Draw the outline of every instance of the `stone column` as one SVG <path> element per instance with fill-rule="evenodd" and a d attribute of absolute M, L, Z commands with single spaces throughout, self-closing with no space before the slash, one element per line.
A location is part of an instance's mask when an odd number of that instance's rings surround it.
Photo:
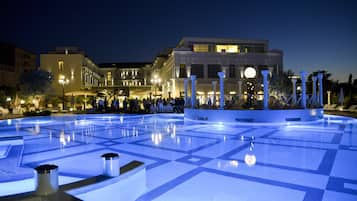
<path fill-rule="evenodd" d="M 188 87 L 188 79 L 186 78 L 184 78 L 184 95 L 185 107 L 187 105 L 187 101 Z"/>
<path fill-rule="evenodd" d="M 306 77 L 307 73 L 303 71 L 300 73 L 301 77 L 301 85 L 302 91 L 301 102 L 301 106 L 304 108 L 306 108 L 306 98 L 307 100 L 306 95 Z"/>
<path fill-rule="evenodd" d="M 180 66 L 175 66 L 175 78 L 179 78 L 180 76 Z"/>
<path fill-rule="evenodd" d="M 263 77 L 264 93 L 264 97 L 263 101 L 264 109 L 268 109 L 269 94 L 268 83 L 268 79 L 267 77 L 269 73 L 269 70 L 262 70 L 261 73 Z"/>
<path fill-rule="evenodd" d="M 224 83 L 225 73 L 223 72 L 219 72 L 216 74 L 218 74 L 220 81 L 220 109 L 224 109 L 224 104 L 225 100 L 224 99 Z"/>
<path fill-rule="evenodd" d="M 317 78 L 318 77 L 314 76 L 312 78 L 312 103 L 315 104 L 316 102 L 316 82 Z"/>
<path fill-rule="evenodd" d="M 242 99 L 241 98 L 242 92 L 242 80 L 238 80 L 237 84 L 238 82 L 238 100 Z"/>
<path fill-rule="evenodd" d="M 294 105 L 295 103 L 296 105 L 297 100 L 296 91 L 296 80 L 297 82 L 296 78 L 292 78 L 292 81 L 291 79 L 293 86 L 293 92 L 292 97 L 293 101 L 292 99 Z"/>
<path fill-rule="evenodd" d="M 331 98 L 330 100 L 331 96 L 331 91 L 327 91 L 328 105 L 332 104 L 331 103 Z"/>
<path fill-rule="evenodd" d="M 225 75 L 227 75 L 229 70 L 229 66 L 222 65 L 221 70 L 222 68 L 222 73 L 223 71 Z M 228 77 L 230 76 L 226 76 L 224 77 Z"/>
<path fill-rule="evenodd" d="M 171 88 L 172 96 L 173 98 L 177 97 L 176 90 L 176 79 L 174 78 L 171 79 L 172 83 Z"/>
<path fill-rule="evenodd" d="M 188 65 L 186 67 L 186 73 L 188 78 L 191 77 L 191 67 L 192 66 Z"/>
<path fill-rule="evenodd" d="M 213 92 L 213 96 L 212 105 L 215 106 L 216 104 L 216 91 L 217 81 L 212 81 Z"/>
<path fill-rule="evenodd" d="M 318 73 L 318 77 L 319 89 L 319 104 L 322 108 L 323 106 L 323 82 L 322 84 L 323 77 L 323 73 Z"/>
<path fill-rule="evenodd" d="M 195 108 L 196 98 L 196 75 L 192 75 L 190 76 L 191 78 L 191 108 Z"/>

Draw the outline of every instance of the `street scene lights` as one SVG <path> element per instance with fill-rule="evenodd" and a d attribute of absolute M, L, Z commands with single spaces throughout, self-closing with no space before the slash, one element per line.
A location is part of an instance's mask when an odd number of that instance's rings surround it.
<path fill-rule="evenodd" d="M 161 78 L 159 78 L 159 77 L 156 73 L 151 80 L 151 82 L 154 86 L 154 96 L 157 96 L 157 88 L 160 84 L 161 82 Z"/>
<path fill-rule="evenodd" d="M 64 110 L 65 106 L 65 93 L 64 89 L 65 85 L 69 84 L 69 79 L 64 76 L 65 75 L 60 75 L 59 78 L 58 83 L 59 81 L 59 83 L 62 87 L 62 110 Z"/>

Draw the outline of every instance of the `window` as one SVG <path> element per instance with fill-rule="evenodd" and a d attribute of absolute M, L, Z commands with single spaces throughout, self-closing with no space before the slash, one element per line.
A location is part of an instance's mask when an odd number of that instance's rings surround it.
<path fill-rule="evenodd" d="M 71 73 L 71 80 L 75 79 L 74 78 L 74 70 L 72 68 Z"/>
<path fill-rule="evenodd" d="M 209 50 L 208 45 L 206 44 L 194 44 L 193 47 L 193 51 L 196 52 L 208 52 Z"/>
<path fill-rule="evenodd" d="M 239 53 L 240 51 L 240 49 L 238 45 L 216 45 L 216 52 L 221 53 L 221 52 L 232 53 Z"/>
<path fill-rule="evenodd" d="M 218 64 L 209 64 L 207 65 L 208 71 L 208 78 L 218 78 L 218 77 L 217 73 L 221 71 L 221 66 Z"/>
<path fill-rule="evenodd" d="M 231 78 L 235 78 L 236 76 L 235 77 L 236 71 L 235 66 L 234 65 L 230 65 L 229 68 L 229 77 Z"/>
<path fill-rule="evenodd" d="M 192 64 L 191 67 L 191 75 L 196 75 L 197 78 L 203 78 L 204 76 L 204 68 L 203 64 Z"/>
<path fill-rule="evenodd" d="M 186 78 L 187 76 L 186 65 L 184 64 L 180 64 L 180 67 L 179 78 Z"/>
<path fill-rule="evenodd" d="M 63 71 L 64 69 L 64 62 L 65 61 L 62 60 L 58 61 L 58 65 L 59 71 Z"/>

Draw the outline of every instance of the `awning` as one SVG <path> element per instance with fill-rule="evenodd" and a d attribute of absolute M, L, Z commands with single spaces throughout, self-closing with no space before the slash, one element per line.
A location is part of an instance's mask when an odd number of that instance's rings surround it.
<path fill-rule="evenodd" d="M 86 96 L 84 95 L 91 96 L 96 96 L 97 94 L 97 93 L 90 91 L 70 91 L 72 92 L 67 92 L 66 91 L 65 96 Z"/>

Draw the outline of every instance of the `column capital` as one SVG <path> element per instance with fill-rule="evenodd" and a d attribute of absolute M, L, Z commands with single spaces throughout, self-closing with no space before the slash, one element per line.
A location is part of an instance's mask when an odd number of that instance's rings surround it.
<path fill-rule="evenodd" d="M 222 72 L 217 72 L 217 76 L 218 75 L 220 79 L 225 78 L 225 73 L 221 71 Z"/>
<path fill-rule="evenodd" d="M 305 80 L 307 75 L 307 72 L 303 71 L 301 71 L 300 74 L 302 80 Z"/>
<path fill-rule="evenodd" d="M 196 80 L 196 75 L 192 75 L 190 76 L 191 80 Z"/>
<path fill-rule="evenodd" d="M 317 76 L 319 80 L 322 80 L 323 78 L 323 73 L 318 73 Z"/>
<path fill-rule="evenodd" d="M 312 81 L 315 82 L 316 82 L 317 78 L 317 76 L 312 76 Z"/>
<path fill-rule="evenodd" d="M 296 84 L 297 80 L 296 78 L 291 78 L 292 83 L 295 84 Z"/>
<path fill-rule="evenodd" d="M 271 72 L 268 70 L 262 70 L 261 73 L 264 77 L 268 77 L 266 76 Z"/>

